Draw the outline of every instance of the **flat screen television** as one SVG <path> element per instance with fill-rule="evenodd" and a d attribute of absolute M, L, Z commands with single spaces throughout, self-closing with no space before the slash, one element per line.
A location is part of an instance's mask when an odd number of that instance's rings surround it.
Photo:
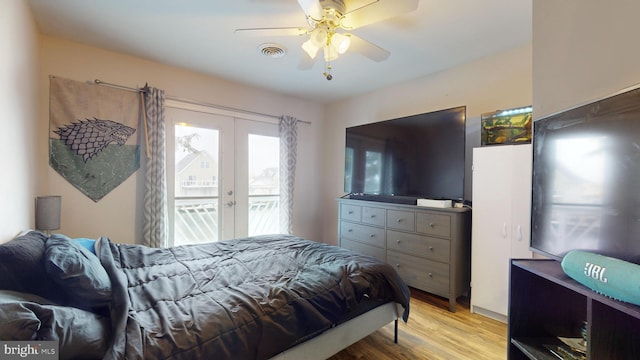
<path fill-rule="evenodd" d="M 640 89 L 636 88 L 534 121 L 533 150 L 531 249 L 535 251 L 559 260 L 570 250 L 575 249 L 590 251 L 640 264 Z"/>
<path fill-rule="evenodd" d="M 466 106 L 453 108 L 362 125 L 346 128 L 346 137 L 344 189 L 350 197 L 368 200 L 414 204 L 418 198 L 457 200 L 462 200 L 464 195 L 466 119 Z"/>

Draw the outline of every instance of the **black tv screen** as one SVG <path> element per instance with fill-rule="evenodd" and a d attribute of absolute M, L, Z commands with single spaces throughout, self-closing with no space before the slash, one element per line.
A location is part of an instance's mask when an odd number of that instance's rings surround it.
<path fill-rule="evenodd" d="M 350 194 L 385 195 L 389 196 L 459 200 L 463 199 L 464 191 L 465 161 L 466 106 L 454 108 L 346 128 L 346 138 L 344 190 Z"/>
<path fill-rule="evenodd" d="M 576 249 L 590 251 L 636 263 L 640 262 L 640 89 L 634 89 L 582 106 L 559 113 L 534 122 L 533 155 L 531 249 L 560 260 L 569 250 Z"/>

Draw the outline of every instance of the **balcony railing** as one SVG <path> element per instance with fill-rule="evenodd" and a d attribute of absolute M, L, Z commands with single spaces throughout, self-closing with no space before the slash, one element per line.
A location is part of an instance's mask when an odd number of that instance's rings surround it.
<path fill-rule="evenodd" d="M 220 241 L 220 237 L 218 197 L 206 199 L 176 199 L 175 204 L 174 233 L 174 245 L 179 245 Z M 279 233 L 279 195 L 258 195 L 249 197 L 248 218 L 248 236 L 275 233 Z"/>
<path fill-rule="evenodd" d="M 186 187 L 213 187 L 217 186 L 217 181 L 209 180 L 185 180 L 180 182 L 181 187 L 185 188 Z"/>
<path fill-rule="evenodd" d="M 249 196 L 248 222 L 248 235 L 251 236 L 266 234 L 274 234 L 280 232 L 279 195 L 257 195 Z"/>
<path fill-rule="evenodd" d="M 218 203 L 218 198 L 210 199 L 198 199 L 194 200 L 180 199 L 175 201 L 174 236 L 174 245 L 180 245 L 194 243 L 214 242 L 219 240 Z"/>

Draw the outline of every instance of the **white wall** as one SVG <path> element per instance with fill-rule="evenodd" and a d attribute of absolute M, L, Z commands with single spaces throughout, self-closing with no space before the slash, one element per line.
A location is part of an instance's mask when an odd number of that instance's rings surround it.
<path fill-rule="evenodd" d="M 640 8 L 640 0 L 612 0 L 608 1 L 594 0 L 535 0 L 533 4 L 533 93 L 534 119 L 536 119 L 610 95 L 625 88 L 640 83 L 640 50 L 637 25 Z"/>
<path fill-rule="evenodd" d="M 320 194 L 316 189 L 320 187 L 321 181 L 316 170 L 321 161 L 320 147 L 323 106 L 316 103 L 234 83 L 177 68 L 52 37 L 42 36 L 40 43 L 40 58 L 41 66 L 39 79 L 40 95 L 38 103 L 41 108 L 38 133 L 36 138 L 39 143 L 47 144 L 49 80 L 50 75 L 81 81 L 92 81 L 96 79 L 131 87 L 143 86 L 146 82 L 151 86 L 163 89 L 168 96 L 188 99 L 279 116 L 285 114 L 313 123 L 299 125 L 298 165 L 294 198 L 294 234 L 319 241 L 322 233 L 322 215 L 320 207 L 308 206 L 319 202 Z M 76 237 L 82 236 L 89 237 L 108 236 L 113 242 L 132 243 L 141 241 L 141 205 L 143 182 L 141 169 L 96 204 L 81 193 L 48 166 L 48 149 L 43 146 L 38 155 L 42 166 L 46 168 L 46 176 L 43 180 L 51 194 L 62 195 L 63 207 L 61 232 Z"/>
<path fill-rule="evenodd" d="M 531 46 L 524 46 L 488 57 L 429 76 L 332 104 L 327 107 L 324 131 L 324 173 L 326 177 L 323 190 L 324 225 L 323 242 L 337 245 L 337 198 L 343 195 L 344 157 L 344 143 L 346 127 L 409 115 L 439 110 L 462 105 L 467 106 L 467 146 L 466 157 L 467 169 L 465 179 L 465 198 L 470 199 L 472 148 L 480 145 L 480 118 L 481 114 L 497 110 L 530 105 L 531 100 Z"/>
<path fill-rule="evenodd" d="M 34 199 L 38 192 L 38 186 L 41 176 L 37 166 L 38 149 L 41 144 L 37 140 L 37 104 L 38 73 L 37 60 L 37 35 L 32 17 L 24 0 L 4 0 L 0 13 L 0 122 L 2 130 L 0 132 L 0 155 L 3 174 L 0 178 L 0 242 L 8 241 L 20 231 L 34 227 Z"/>

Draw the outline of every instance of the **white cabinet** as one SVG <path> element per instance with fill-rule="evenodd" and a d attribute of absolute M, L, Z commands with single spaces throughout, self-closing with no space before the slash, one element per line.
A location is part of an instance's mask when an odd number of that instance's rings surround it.
<path fill-rule="evenodd" d="M 473 175 L 472 196 L 473 216 L 472 220 L 471 311 L 506 322 L 508 313 L 508 293 L 510 258 L 532 258 L 529 248 L 532 163 L 532 148 L 530 144 L 524 145 L 510 145 L 473 148 Z"/>

